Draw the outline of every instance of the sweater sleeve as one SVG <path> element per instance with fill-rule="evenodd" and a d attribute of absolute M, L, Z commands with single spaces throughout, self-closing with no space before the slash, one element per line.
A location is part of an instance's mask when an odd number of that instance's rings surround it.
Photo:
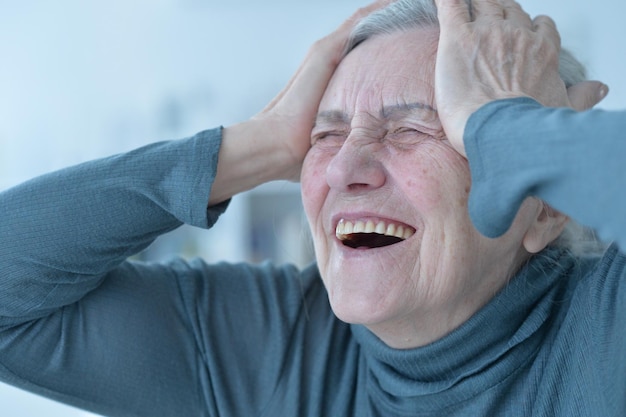
<path fill-rule="evenodd" d="M 616 241 L 623 251 L 626 246 L 626 173 L 623 166 L 626 155 L 626 112 L 613 112 L 598 110 L 579 112 L 563 108 L 546 108 L 528 97 L 491 102 L 480 109 L 468 120 L 464 140 L 472 177 L 472 188 L 469 201 L 470 215 L 477 229 L 489 237 L 497 237 L 508 230 L 523 200 L 529 196 L 538 197 L 583 225 L 593 228 L 604 241 Z"/>
<path fill-rule="evenodd" d="M 199 415 L 198 361 L 194 339 L 190 334 L 186 308 L 182 305 L 179 285 L 171 268 L 160 265 L 138 264 L 127 261 L 128 257 L 148 246 L 156 237 L 185 223 L 206 228 L 211 226 L 226 207 L 227 202 L 207 210 L 207 203 L 216 169 L 221 137 L 221 129 L 202 132 L 188 139 L 153 144 L 131 152 L 82 164 L 40 177 L 0 193 L 0 205 L 3 218 L 0 224 L 0 380 L 67 403 L 111 416 L 149 415 L 154 416 Z"/>

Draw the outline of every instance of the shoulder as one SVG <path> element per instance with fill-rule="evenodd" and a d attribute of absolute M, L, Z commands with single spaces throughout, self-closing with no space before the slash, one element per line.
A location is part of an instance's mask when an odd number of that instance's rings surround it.
<path fill-rule="evenodd" d="M 600 256 L 585 258 L 578 258 L 572 276 L 568 278 L 568 285 L 572 290 L 572 301 L 571 308 L 576 315 L 588 322 L 593 332 L 602 332 L 609 338 L 613 332 L 611 328 L 619 324 L 626 316 L 626 255 L 620 252 L 616 245 L 612 245 Z"/>
<path fill-rule="evenodd" d="M 619 288 L 623 286 L 622 282 L 626 279 L 626 254 L 620 252 L 616 245 L 610 245 L 603 254 L 597 256 L 586 258 L 579 258 L 577 265 L 580 275 L 582 288 L 591 291 L 593 295 L 602 298 L 619 291 Z"/>
<path fill-rule="evenodd" d="M 214 310 L 220 306 L 230 311 L 239 311 L 262 310 L 269 314 L 274 314 L 292 316 L 301 308 L 304 302 L 310 303 L 317 299 L 327 298 L 316 264 L 314 263 L 303 269 L 291 264 L 277 264 L 269 261 L 257 264 L 253 263 L 238 263 L 222 262 L 211 264 L 201 259 L 186 260 L 176 259 L 163 266 L 177 283 L 184 304 L 195 310 Z"/>
<path fill-rule="evenodd" d="M 236 263 L 228 262 L 208 263 L 201 259 L 197 258 L 190 260 L 176 259 L 164 265 L 181 281 L 182 285 L 191 284 L 238 286 L 269 286 L 291 286 L 295 284 L 308 286 L 316 284 L 320 279 L 316 263 L 314 263 L 302 269 L 293 264 L 279 264 L 269 261 L 254 263 L 241 262 Z"/>

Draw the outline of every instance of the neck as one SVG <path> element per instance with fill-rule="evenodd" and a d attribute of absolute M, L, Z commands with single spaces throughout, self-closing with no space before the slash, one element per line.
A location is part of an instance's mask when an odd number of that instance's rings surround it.
<path fill-rule="evenodd" d="M 388 346 L 395 349 L 411 349 L 428 345 L 446 336 L 467 321 L 499 293 L 502 289 L 530 258 L 530 254 L 520 250 L 509 267 L 490 277 L 470 281 L 479 284 L 458 293 L 456 297 L 448 299 L 446 303 L 421 307 L 402 317 L 386 322 L 364 325 Z"/>

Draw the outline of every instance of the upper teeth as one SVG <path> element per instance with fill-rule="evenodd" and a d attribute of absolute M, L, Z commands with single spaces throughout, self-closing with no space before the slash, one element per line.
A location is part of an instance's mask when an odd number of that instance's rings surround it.
<path fill-rule="evenodd" d="M 405 240 L 411 237 L 415 232 L 412 228 L 392 223 L 386 223 L 382 221 L 375 222 L 371 220 L 367 221 L 356 221 L 354 222 L 341 219 L 336 227 L 336 236 L 341 240 L 347 239 L 350 234 L 357 233 L 375 233 L 388 236 L 393 236 Z"/>

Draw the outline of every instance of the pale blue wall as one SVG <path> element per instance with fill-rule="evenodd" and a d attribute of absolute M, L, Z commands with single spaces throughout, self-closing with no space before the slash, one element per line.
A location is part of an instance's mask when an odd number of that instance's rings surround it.
<path fill-rule="evenodd" d="M 114 153 L 157 140 L 191 134 L 202 129 L 243 119 L 257 111 L 284 85 L 303 57 L 310 43 L 330 30 L 362 2 L 354 0 L 279 1 L 149 0 L 104 0 L 91 1 L 73 0 L 12 2 L 0 0 L 0 189 L 37 174 L 90 158 Z M 564 45 L 574 51 L 589 67 L 591 77 L 608 82 L 612 93 L 602 106 L 606 108 L 626 108 L 626 45 L 625 3 L 621 0 L 599 0 L 592 2 L 577 0 L 524 0 L 523 4 L 532 15 L 543 13 L 552 15 L 561 29 Z M 85 415 L 0 385 L 0 415 L 10 417 L 64 417 Z M 230 211 L 237 213 L 236 203 Z"/>

